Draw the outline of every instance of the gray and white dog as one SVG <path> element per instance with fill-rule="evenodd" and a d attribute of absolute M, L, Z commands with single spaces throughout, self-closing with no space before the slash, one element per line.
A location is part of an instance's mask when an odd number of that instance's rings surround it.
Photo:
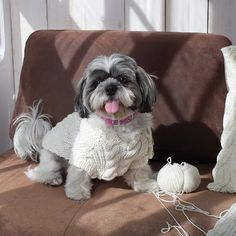
<path fill-rule="evenodd" d="M 123 176 L 128 184 L 136 191 L 145 192 L 152 192 L 158 190 L 157 180 L 152 179 L 152 171 L 147 161 L 153 157 L 153 146 L 151 130 L 152 124 L 151 111 L 156 99 L 156 88 L 151 77 L 140 67 L 136 64 L 135 60 L 128 56 L 120 54 L 113 54 L 109 56 L 99 56 L 89 63 L 82 78 L 77 86 L 76 111 L 69 115 L 52 129 L 45 114 L 41 114 L 38 104 L 30 108 L 31 112 L 22 114 L 15 120 L 16 130 L 14 138 L 14 147 L 17 154 L 22 158 L 34 157 L 35 153 L 39 155 L 39 165 L 33 169 L 29 168 L 26 174 L 32 181 L 53 185 L 59 185 L 63 183 L 62 170 L 66 166 L 67 171 L 65 190 L 67 197 L 76 200 L 90 199 L 92 186 L 91 179 L 96 178 L 106 180 L 110 180 L 118 176 Z"/>

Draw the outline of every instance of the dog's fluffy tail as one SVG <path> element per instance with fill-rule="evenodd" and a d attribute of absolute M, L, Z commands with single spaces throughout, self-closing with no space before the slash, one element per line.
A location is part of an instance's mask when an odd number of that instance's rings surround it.
<path fill-rule="evenodd" d="M 13 125 L 17 126 L 15 132 L 13 139 L 14 150 L 17 155 L 22 159 L 30 159 L 34 161 L 38 161 L 38 157 L 41 149 L 42 149 L 42 140 L 45 135 L 52 127 L 50 120 L 50 115 L 42 114 L 42 105 L 41 107 L 42 100 L 33 103 L 32 107 L 29 107 L 29 113 L 24 113 L 18 116 L 14 121 Z"/>

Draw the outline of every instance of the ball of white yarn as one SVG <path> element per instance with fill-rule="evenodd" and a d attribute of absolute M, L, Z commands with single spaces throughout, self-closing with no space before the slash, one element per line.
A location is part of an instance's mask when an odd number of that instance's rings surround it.
<path fill-rule="evenodd" d="M 199 187 L 201 180 L 201 178 L 198 169 L 192 165 L 188 164 L 184 162 L 180 164 L 176 163 L 171 164 L 171 158 L 167 158 L 168 163 L 164 166 L 162 167 L 157 176 L 157 181 L 160 189 L 167 192 L 178 193 L 191 192 L 195 190 Z"/>

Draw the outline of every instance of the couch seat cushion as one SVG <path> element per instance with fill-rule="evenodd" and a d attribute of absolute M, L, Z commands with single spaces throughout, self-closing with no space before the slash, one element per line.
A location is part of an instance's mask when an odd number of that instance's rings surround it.
<path fill-rule="evenodd" d="M 91 200 L 80 202 L 69 200 L 65 195 L 63 186 L 57 187 L 53 187 L 31 182 L 23 173 L 31 163 L 23 161 L 17 158 L 12 150 L 0 157 L 0 235 L 12 236 L 10 235 L 48 235 L 53 236 L 66 235 L 71 236 L 75 235 L 92 236 L 123 236 L 138 235 L 143 236 L 162 235 L 160 229 L 167 226 L 165 222 L 174 223 L 166 211 L 152 194 L 137 193 L 132 190 L 124 183 L 123 178 L 117 178 L 110 182 L 94 180 L 93 194 Z M 205 187 L 211 180 L 211 175 L 212 165 L 203 165 L 198 165 L 202 179 L 201 186 L 196 192 L 188 194 L 184 194 L 182 198 L 213 214 L 218 214 L 225 209 L 229 208 L 236 200 L 236 195 L 211 192 Z M 187 213 L 191 220 L 206 231 L 212 228 L 216 222 L 216 219 L 207 217 L 196 213 Z M 200 235 L 200 232 L 187 222 L 181 213 L 175 211 L 171 205 L 166 205 L 190 235 Z M 153 168 L 158 170 L 162 164 L 153 162 Z M 174 229 L 167 235 L 176 235 L 177 233 Z"/>

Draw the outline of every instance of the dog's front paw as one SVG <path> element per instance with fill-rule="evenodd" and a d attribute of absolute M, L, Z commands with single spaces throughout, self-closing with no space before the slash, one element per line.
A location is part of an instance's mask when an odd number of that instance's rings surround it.
<path fill-rule="evenodd" d="M 82 188 L 82 187 L 76 189 L 72 189 L 67 187 L 65 189 L 66 196 L 71 199 L 74 200 L 80 201 L 90 199 L 91 197 L 91 191 L 87 189 Z"/>
<path fill-rule="evenodd" d="M 61 175 L 61 174 L 58 173 L 54 175 L 53 178 L 47 180 L 46 184 L 48 184 L 52 186 L 58 186 L 62 184 L 63 183 L 63 179 Z"/>
<path fill-rule="evenodd" d="M 144 192 L 148 193 L 157 192 L 159 191 L 159 187 L 157 181 L 152 179 L 150 179 L 148 180 L 134 183 L 133 189 L 137 192 Z"/>

